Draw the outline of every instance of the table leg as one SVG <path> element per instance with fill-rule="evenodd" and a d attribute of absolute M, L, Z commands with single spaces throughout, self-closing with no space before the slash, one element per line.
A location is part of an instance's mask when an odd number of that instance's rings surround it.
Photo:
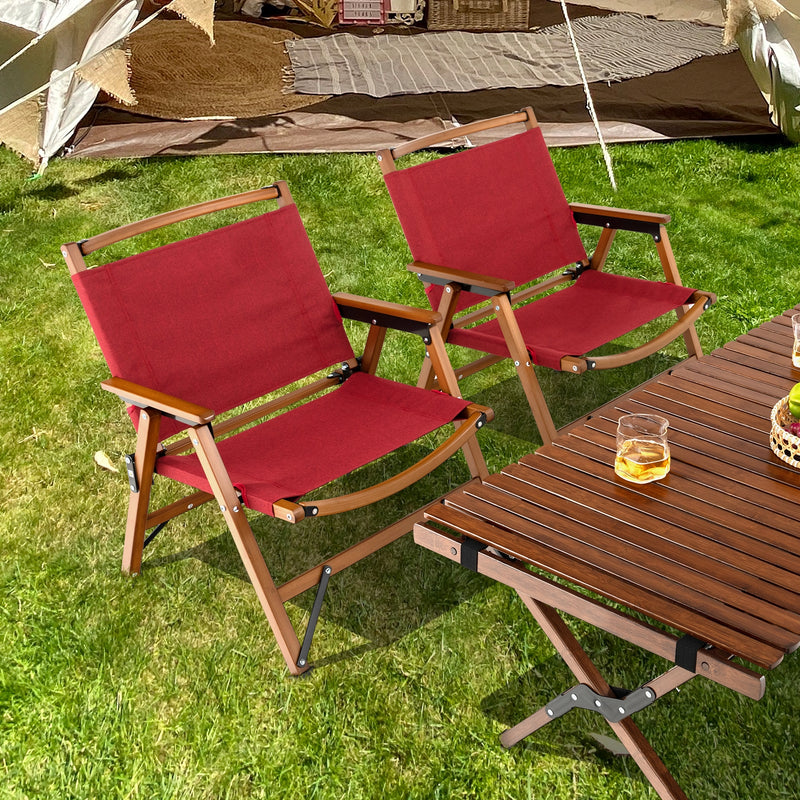
<path fill-rule="evenodd" d="M 519 591 L 521 598 L 553 644 L 579 682 L 586 684 L 599 694 L 612 697 L 613 691 L 560 616 L 554 609 Z M 688 800 L 682 790 L 631 717 L 627 717 L 619 722 L 608 723 L 633 758 L 662 800 Z M 509 747 L 547 723 L 549 719 L 544 707 L 527 719 L 505 732 L 501 737 L 502 745 Z"/>

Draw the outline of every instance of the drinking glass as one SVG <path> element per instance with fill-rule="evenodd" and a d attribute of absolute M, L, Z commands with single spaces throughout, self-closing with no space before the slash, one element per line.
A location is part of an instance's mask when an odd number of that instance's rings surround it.
<path fill-rule="evenodd" d="M 661 479 L 667 475 L 670 469 L 670 453 L 667 435 L 669 424 L 667 419 L 653 414 L 632 414 L 620 417 L 617 430 L 617 448 L 614 468 L 617 475 L 630 482 L 642 484 Z"/>
<path fill-rule="evenodd" d="M 792 316 L 792 319 L 793 332 L 794 336 L 792 354 L 792 362 L 793 366 L 800 368 L 800 314 L 796 314 Z"/>

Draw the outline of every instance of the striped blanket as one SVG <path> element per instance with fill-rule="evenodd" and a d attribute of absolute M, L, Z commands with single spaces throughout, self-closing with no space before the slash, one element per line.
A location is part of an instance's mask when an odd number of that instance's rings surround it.
<path fill-rule="evenodd" d="M 285 42 L 291 63 L 289 79 L 294 92 L 314 94 L 360 93 L 377 97 L 434 92 L 465 92 L 491 88 L 578 84 L 582 81 L 565 24 L 527 32 L 483 33 L 450 32 L 360 37 L 345 33 Z M 733 51 L 737 45 L 722 45 L 722 29 L 679 20 L 661 21 L 628 13 L 610 16 L 582 18 L 572 23 L 588 82 L 619 81 L 675 68 L 701 56 Z"/>

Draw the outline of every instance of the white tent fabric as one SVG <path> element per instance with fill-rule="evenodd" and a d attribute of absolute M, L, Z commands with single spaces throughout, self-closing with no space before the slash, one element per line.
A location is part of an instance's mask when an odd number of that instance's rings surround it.
<path fill-rule="evenodd" d="M 128 63 L 120 46 L 134 26 L 141 27 L 167 7 L 205 31 L 213 44 L 213 0 L 171 0 L 159 3 L 156 12 L 136 23 L 144 0 L 0 0 L 0 140 L 32 161 L 42 170 L 51 156 L 63 147 L 102 89 L 126 103 L 135 102 L 128 84 Z"/>
<path fill-rule="evenodd" d="M 754 24 L 740 31 L 736 37 L 742 54 L 769 106 L 772 120 L 792 142 L 800 143 L 800 0 L 781 0 L 785 11 L 772 19 L 763 20 L 753 19 Z"/>
<path fill-rule="evenodd" d="M 37 121 L 26 121 L 26 128 L 37 124 L 39 133 L 38 142 L 28 142 L 27 146 L 17 143 L 17 148 L 43 168 L 49 158 L 63 146 L 96 98 L 99 87 L 76 74 L 76 69 L 122 39 L 132 29 L 143 0 L 37 0 L 21 3 L 16 0 L 0 0 L 0 37 L 5 41 L 29 40 L 15 55 L 7 55 L 0 77 L 0 113 L 9 111 L 33 98 L 39 99 L 36 104 L 27 103 L 31 113 L 40 113 Z M 9 118 L 4 114 L 0 119 L 0 139 L 13 140 L 13 132 L 3 131 L 2 121 Z"/>

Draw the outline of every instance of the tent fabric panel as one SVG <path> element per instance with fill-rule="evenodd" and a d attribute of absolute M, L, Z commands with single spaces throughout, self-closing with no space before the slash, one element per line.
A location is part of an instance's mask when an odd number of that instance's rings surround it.
<path fill-rule="evenodd" d="M 592 270 L 588 270 L 572 285 L 516 310 L 515 315 L 533 363 L 559 370 L 562 357 L 568 355 L 581 356 L 683 305 L 693 293 L 693 289 L 664 282 L 655 282 Z M 450 343 L 505 357 L 510 355 L 498 323 L 495 319 L 471 329 L 453 329 L 447 338 Z"/>
<path fill-rule="evenodd" d="M 220 414 L 354 355 L 295 206 L 287 207 L 76 274 L 73 278 L 112 374 L 210 408 Z M 186 282 L 186 262 L 193 264 L 191 283 Z M 203 322 L 199 337 L 196 320 Z"/>
<path fill-rule="evenodd" d="M 769 107 L 771 119 L 792 142 L 800 142 L 800 21 L 800 0 L 786 0 L 783 4 L 787 11 L 773 19 L 763 20 L 741 30 L 736 35 L 742 56 Z"/>
<path fill-rule="evenodd" d="M 280 499 L 297 498 L 385 455 L 452 421 L 467 405 L 466 401 L 435 391 L 428 391 L 363 373 L 355 373 L 344 383 L 323 396 L 219 443 L 219 451 L 234 484 L 248 507 L 271 516 L 273 503 Z M 197 456 L 191 454 L 159 458 L 157 472 L 204 491 L 211 491 Z"/>
<path fill-rule="evenodd" d="M 520 285 L 587 257 L 540 129 L 535 128 L 486 145 L 392 172 L 385 176 L 388 189 L 415 260 L 471 272 L 512 279 Z M 460 299 L 459 308 L 465 308 L 483 298 L 465 293 Z M 436 286 L 432 300 L 435 306 L 440 290 Z M 485 242 L 497 242 L 499 247 L 487 248 Z"/>

